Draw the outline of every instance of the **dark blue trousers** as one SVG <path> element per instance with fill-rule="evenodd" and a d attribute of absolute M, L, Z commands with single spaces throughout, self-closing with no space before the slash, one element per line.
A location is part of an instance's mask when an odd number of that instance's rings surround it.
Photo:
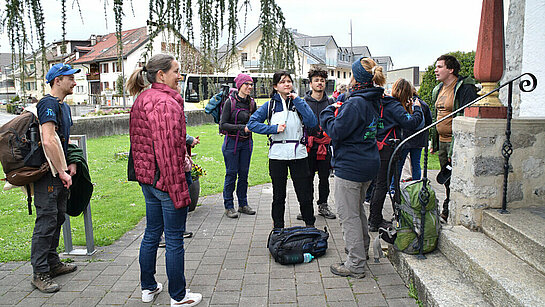
<path fill-rule="evenodd" d="M 234 208 L 234 199 L 233 194 L 236 186 L 236 191 L 239 207 L 248 205 L 247 198 L 248 180 L 248 176 L 253 146 L 253 141 L 250 139 L 239 139 L 237 143 L 234 138 L 225 135 L 225 139 L 222 148 L 226 169 L 223 194 L 224 201 L 224 205 L 226 209 Z M 238 184 L 236 182 L 238 176 Z M 236 151 L 235 148 L 235 142 L 236 144 Z"/>

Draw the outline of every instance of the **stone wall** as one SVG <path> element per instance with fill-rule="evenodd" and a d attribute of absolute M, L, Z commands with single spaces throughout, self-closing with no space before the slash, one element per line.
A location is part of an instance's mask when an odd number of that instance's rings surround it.
<path fill-rule="evenodd" d="M 471 229 L 479 229 L 481 225 L 482 210 L 490 208 L 501 208 L 503 191 L 503 177 L 504 159 L 502 155 L 502 146 L 505 140 L 506 119 L 480 119 L 464 117 L 456 117 L 453 122 L 453 128 L 455 140 L 453 154 L 453 170 L 451 182 L 451 188 L 450 223 L 461 224 Z M 523 207 L 533 205 L 545 205 L 545 118 L 525 119 L 512 119 L 512 129 L 511 142 L 513 146 L 513 153 L 510 158 L 507 200 L 507 208 Z"/>
<path fill-rule="evenodd" d="M 94 138 L 104 136 L 123 134 L 129 134 L 129 114 L 122 114 L 120 115 L 113 115 L 77 118 L 73 120 L 74 124 L 71 130 L 71 134 L 76 135 L 85 134 L 89 138 Z M 187 123 L 189 126 L 193 126 L 210 123 L 213 123 L 213 119 L 211 115 L 205 114 L 203 110 L 193 110 L 185 112 L 187 116 Z"/>

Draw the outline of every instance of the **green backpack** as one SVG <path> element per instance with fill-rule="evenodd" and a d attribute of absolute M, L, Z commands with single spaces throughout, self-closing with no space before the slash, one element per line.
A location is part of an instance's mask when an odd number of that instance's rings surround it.
<path fill-rule="evenodd" d="M 441 228 L 440 220 L 437 208 L 437 199 L 428 179 L 426 183 L 426 189 L 423 190 L 424 180 L 418 180 L 416 181 L 411 181 L 401 184 L 400 194 L 401 198 L 401 203 L 395 206 L 397 221 L 395 224 L 396 234 L 394 246 L 399 251 L 409 254 L 419 254 L 420 250 L 420 236 L 422 228 L 422 214 L 424 214 L 423 254 L 433 251 L 437 246 L 440 228 Z M 423 212 L 420 198 L 421 190 L 425 206 L 425 211 Z M 425 202 L 425 194 L 429 194 Z"/>

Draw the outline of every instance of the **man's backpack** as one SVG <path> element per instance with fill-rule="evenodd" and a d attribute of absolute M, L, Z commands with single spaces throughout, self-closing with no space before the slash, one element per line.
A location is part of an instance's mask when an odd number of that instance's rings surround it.
<path fill-rule="evenodd" d="M 31 214 L 31 204 L 30 189 L 29 184 L 38 180 L 49 170 L 49 166 L 45 159 L 40 138 L 39 123 L 35 114 L 25 110 L 24 112 L 7 123 L 0 127 L 0 159 L 7 181 L 13 185 L 18 186 L 26 186 L 28 195 L 28 204 L 29 214 Z"/>
<path fill-rule="evenodd" d="M 304 253 L 309 253 L 316 258 L 325 254 L 328 246 L 327 241 L 329 237 L 327 230 L 323 231 L 312 227 L 306 227 L 296 226 L 298 227 L 284 228 L 277 228 L 272 230 L 269 236 L 267 246 L 275 261 L 281 264 L 293 264 L 295 259 L 302 259 Z M 292 257 L 295 255 L 299 257 Z"/>
<path fill-rule="evenodd" d="M 219 124 L 221 116 L 221 112 L 223 108 L 223 105 L 228 98 L 229 92 L 229 86 L 227 85 L 222 85 L 222 91 L 221 91 L 213 96 L 205 107 L 205 113 L 208 114 L 212 115 L 213 118 L 215 123 Z"/>

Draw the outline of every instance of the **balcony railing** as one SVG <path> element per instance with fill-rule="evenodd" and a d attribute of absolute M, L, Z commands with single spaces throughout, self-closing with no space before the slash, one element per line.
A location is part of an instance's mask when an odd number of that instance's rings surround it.
<path fill-rule="evenodd" d="M 246 60 L 248 61 L 243 61 L 243 64 L 244 68 L 248 69 L 255 68 L 259 68 L 260 66 L 260 61 L 258 60 Z"/>
<path fill-rule="evenodd" d="M 100 73 L 96 72 L 90 72 L 92 73 L 87 73 L 86 76 L 88 81 L 91 81 L 100 80 Z"/>
<path fill-rule="evenodd" d="M 325 62 L 326 66 L 335 66 L 336 68 L 337 64 L 337 60 L 336 59 L 326 58 Z"/>

